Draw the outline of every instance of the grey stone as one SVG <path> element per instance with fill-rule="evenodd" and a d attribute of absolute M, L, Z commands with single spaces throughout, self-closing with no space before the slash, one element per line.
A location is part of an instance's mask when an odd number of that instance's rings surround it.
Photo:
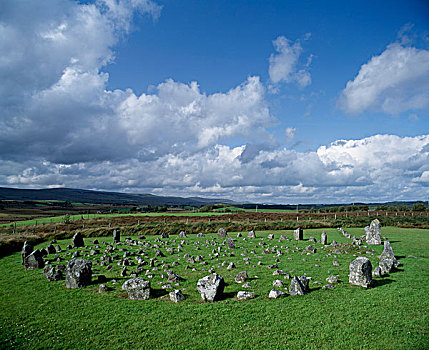
<path fill-rule="evenodd" d="M 66 276 L 66 288 L 72 289 L 77 288 L 83 287 L 91 283 L 92 275 L 92 263 L 84 259 L 79 258 L 77 259 L 73 259 L 68 262 L 66 268 L 65 272 Z"/>
<path fill-rule="evenodd" d="M 161 233 L 161 238 L 164 239 L 168 239 L 169 237 L 168 233 L 167 233 L 163 232 L 165 233 Z"/>
<path fill-rule="evenodd" d="M 103 293 L 111 290 L 111 288 L 104 284 L 100 284 L 102 285 L 99 285 L 98 293 L 99 291 L 99 293 Z"/>
<path fill-rule="evenodd" d="M 269 298 L 276 299 L 281 297 L 287 294 L 285 292 L 273 289 L 269 292 Z"/>
<path fill-rule="evenodd" d="M 267 237 L 267 239 L 274 239 L 274 234 L 269 234 Z"/>
<path fill-rule="evenodd" d="M 255 298 L 255 294 L 253 292 L 245 291 L 239 291 L 237 294 L 237 299 L 240 300 L 244 300 L 251 299 Z"/>
<path fill-rule="evenodd" d="M 55 247 L 51 244 L 49 244 L 46 249 L 49 255 L 50 254 L 55 254 L 56 252 L 56 251 Z"/>
<path fill-rule="evenodd" d="M 280 280 L 277 280 L 273 281 L 273 286 L 276 287 L 280 287 L 284 286 L 284 283 Z"/>
<path fill-rule="evenodd" d="M 37 249 L 36 249 L 25 258 L 24 262 L 24 266 L 25 270 L 29 270 L 40 269 L 44 267 L 45 265 L 41 252 Z"/>
<path fill-rule="evenodd" d="M 256 238 L 256 235 L 254 231 L 252 230 L 248 232 L 248 238 Z"/>
<path fill-rule="evenodd" d="M 28 257 L 33 251 L 34 247 L 27 241 L 25 241 L 23 246 L 21 254 L 22 258 L 22 265 L 24 265 L 24 262 L 27 256 Z"/>
<path fill-rule="evenodd" d="M 324 285 L 322 288 L 323 290 L 332 289 L 335 287 L 331 284 L 326 284 L 328 285 Z"/>
<path fill-rule="evenodd" d="M 327 282 L 331 284 L 336 283 L 338 283 L 338 277 L 334 275 L 332 275 L 327 278 L 326 279 Z"/>
<path fill-rule="evenodd" d="M 72 244 L 74 248 L 80 247 L 84 247 L 84 242 L 83 237 L 80 232 L 76 232 L 74 236 L 72 238 Z"/>
<path fill-rule="evenodd" d="M 365 227 L 366 241 L 367 245 L 378 245 L 382 243 L 381 231 L 380 222 L 377 218 L 371 222 L 370 226 Z"/>
<path fill-rule="evenodd" d="M 390 244 L 390 242 L 386 241 L 384 243 L 384 249 L 380 257 L 379 267 L 381 268 L 381 274 L 387 274 L 391 272 L 395 268 L 399 266 L 399 264 L 395 256 L 392 248 Z"/>
<path fill-rule="evenodd" d="M 311 236 L 310 238 L 309 236 L 309 241 L 314 242 L 312 243 L 316 243 L 316 239 L 315 238 Z"/>
<path fill-rule="evenodd" d="M 227 231 L 225 229 L 221 228 L 220 227 L 217 233 L 217 237 L 222 238 L 226 238 L 227 236 Z"/>
<path fill-rule="evenodd" d="M 239 284 L 246 282 L 248 280 L 248 276 L 246 271 L 242 271 L 240 272 L 236 275 L 235 280 L 236 283 L 241 283 Z"/>
<path fill-rule="evenodd" d="M 294 230 L 293 235 L 295 240 L 303 240 L 303 229 L 301 228 L 296 228 L 298 229 Z"/>
<path fill-rule="evenodd" d="M 182 277 L 176 274 L 171 272 L 170 270 L 169 272 L 166 273 L 168 273 L 168 277 L 167 282 L 170 283 L 174 283 L 179 282 L 185 280 Z"/>
<path fill-rule="evenodd" d="M 63 279 L 63 275 L 61 270 L 56 270 L 56 267 L 52 265 L 47 265 L 44 270 L 44 274 L 46 277 L 48 281 L 58 281 Z"/>
<path fill-rule="evenodd" d="M 228 266 L 227 269 L 229 270 L 237 268 L 236 267 L 234 263 L 232 261 Z"/>
<path fill-rule="evenodd" d="M 310 279 L 305 276 L 294 276 L 291 282 L 290 289 L 289 287 L 289 292 L 291 296 L 300 295 L 304 295 L 308 293 L 309 291 L 309 280 Z"/>
<path fill-rule="evenodd" d="M 243 235 L 239 232 L 238 234 L 237 232 L 237 238 L 241 238 L 242 236 Z"/>
<path fill-rule="evenodd" d="M 146 281 L 141 277 L 136 277 L 126 281 L 122 286 L 122 290 L 123 290 L 127 291 L 129 299 L 134 300 L 146 300 L 150 298 L 150 281 Z"/>
<path fill-rule="evenodd" d="M 180 237 L 178 238 L 186 238 L 187 237 L 184 231 L 180 231 L 178 236 Z"/>
<path fill-rule="evenodd" d="M 235 249 L 235 242 L 233 238 L 229 237 L 228 236 L 227 242 L 229 250 L 230 249 Z"/>
<path fill-rule="evenodd" d="M 381 266 L 376 266 L 373 271 L 372 274 L 373 277 L 381 277 L 382 275 L 382 271 L 380 267 Z"/>
<path fill-rule="evenodd" d="M 327 245 L 327 235 L 325 231 L 322 231 L 321 238 L 321 244 L 323 245 Z"/>
<path fill-rule="evenodd" d="M 170 300 L 174 302 L 175 303 L 177 303 L 181 301 L 185 298 L 183 294 L 180 290 L 175 290 L 169 293 Z"/>
<path fill-rule="evenodd" d="M 371 277 L 372 273 L 372 267 L 371 263 L 369 259 L 365 257 L 359 257 L 350 263 L 349 270 L 350 270 L 349 279 L 349 283 L 367 288 L 371 286 L 373 282 Z"/>
<path fill-rule="evenodd" d="M 212 274 L 204 277 L 197 281 L 197 289 L 201 296 L 204 301 L 212 302 L 216 300 L 219 300 L 222 295 L 225 285 L 223 277 L 213 272 Z"/>
<path fill-rule="evenodd" d="M 206 236 L 201 232 L 197 234 L 198 239 L 199 238 L 202 238 Z"/>

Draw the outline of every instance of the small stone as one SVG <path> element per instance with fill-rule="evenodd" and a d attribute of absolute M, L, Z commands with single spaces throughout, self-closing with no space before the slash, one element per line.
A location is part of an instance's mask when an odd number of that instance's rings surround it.
<path fill-rule="evenodd" d="M 248 238 L 256 238 L 256 235 L 254 231 L 252 230 L 248 232 Z"/>
<path fill-rule="evenodd" d="M 237 294 L 237 299 L 240 300 L 246 300 L 255 298 L 255 294 L 253 292 L 245 291 L 239 291 Z"/>
<path fill-rule="evenodd" d="M 240 272 L 236 275 L 235 280 L 236 283 L 241 283 L 239 284 L 246 282 L 248 280 L 248 276 L 246 271 L 242 271 Z"/>
<path fill-rule="evenodd" d="M 308 293 L 309 292 L 309 288 L 308 286 L 309 282 L 309 278 L 305 276 L 294 276 L 291 282 L 291 284 L 289 290 L 290 295 L 294 296 L 297 295 L 304 295 Z"/>
<path fill-rule="evenodd" d="M 232 261 L 228 266 L 227 269 L 229 270 L 237 268 L 236 267 L 234 263 Z"/>
<path fill-rule="evenodd" d="M 63 279 L 63 276 L 62 271 L 58 270 L 56 270 L 55 266 L 51 265 L 47 265 L 44 270 L 44 274 L 46 277 L 48 281 L 58 281 Z"/>
<path fill-rule="evenodd" d="M 99 291 L 99 293 L 103 293 L 111 290 L 111 288 L 110 288 L 106 285 L 104 284 L 103 284 L 99 285 L 98 293 Z"/>
<path fill-rule="evenodd" d="M 227 236 L 227 231 L 225 229 L 221 228 L 220 227 L 217 233 L 217 237 L 222 238 L 226 238 Z"/>
<path fill-rule="evenodd" d="M 323 290 L 332 289 L 335 287 L 331 284 L 326 284 L 328 285 L 324 285 L 322 288 Z"/>
<path fill-rule="evenodd" d="M 280 287 L 284 286 L 284 283 L 280 280 L 277 280 L 273 281 L 273 286 L 276 287 Z"/>
<path fill-rule="evenodd" d="M 276 299 L 281 297 L 287 294 L 285 292 L 273 289 L 269 292 L 269 298 Z"/>
<path fill-rule="evenodd" d="M 169 293 L 170 300 L 174 302 L 175 303 L 177 303 L 185 299 L 185 298 L 183 294 L 180 289 L 179 291 L 178 289 Z"/>
<path fill-rule="evenodd" d="M 332 275 L 327 278 L 326 279 L 327 282 L 331 284 L 336 283 L 338 283 L 338 277 L 334 275 Z"/>

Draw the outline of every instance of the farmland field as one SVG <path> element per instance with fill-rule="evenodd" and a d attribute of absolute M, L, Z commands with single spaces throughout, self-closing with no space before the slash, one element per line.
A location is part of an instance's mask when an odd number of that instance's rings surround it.
<path fill-rule="evenodd" d="M 165 256 L 156 258 L 155 270 L 145 266 L 151 275 L 152 298 L 145 301 L 131 301 L 120 287 L 128 277 L 119 277 L 122 267 L 115 263 L 110 271 L 99 265 L 101 254 L 87 255 L 94 247 L 93 238 L 84 238 L 88 248 L 65 249 L 70 240 L 57 240 L 63 250 L 58 254 L 64 265 L 75 250 L 80 250 L 82 256 L 94 262 L 94 274 L 105 274 L 113 291 L 97 294 L 99 282 L 77 290 L 66 290 L 64 281 L 48 282 L 40 271 L 24 271 L 19 252 L 0 259 L 1 280 L 0 341 L 2 348 L 179 348 L 242 348 L 342 349 L 347 348 L 390 349 L 423 349 L 428 347 L 429 315 L 428 283 L 429 279 L 429 230 L 389 227 L 382 227 L 382 235 L 391 242 L 393 249 L 401 264 L 398 270 L 387 276 L 375 279 L 375 287 L 368 290 L 348 284 L 348 264 L 357 256 L 368 256 L 373 266 L 377 265 L 383 246 L 355 247 L 334 228 L 326 229 L 329 244 L 336 239 L 341 251 L 334 254 L 333 247 L 307 241 L 312 236 L 320 240 L 321 229 L 304 230 L 304 241 L 279 240 L 280 235 L 292 236 L 292 230 L 270 231 L 256 231 L 256 238 L 237 238 L 233 231 L 228 235 L 235 238 L 235 249 L 227 249 L 215 233 L 209 233 L 202 239 L 193 234 L 184 239 L 171 235 L 160 248 Z M 309 294 L 272 300 L 267 297 L 274 280 L 281 279 L 286 286 L 277 289 L 287 290 L 290 280 L 277 276 L 267 266 L 275 263 L 277 258 L 279 268 L 291 275 L 306 275 L 312 277 Z M 222 300 L 212 303 L 203 303 L 196 289 L 197 280 L 208 274 L 210 267 L 223 277 L 227 283 Z M 176 305 L 168 299 L 168 289 L 161 289 L 166 282 L 162 275 L 167 267 L 185 279 L 178 285 L 187 298 Z M 256 294 L 256 299 L 244 301 L 236 300 L 236 292 L 245 289 L 233 279 L 239 271 L 248 271 L 250 290 Z M 320 287 L 328 283 L 324 280 L 331 275 L 337 275 L 340 281 L 332 290 L 324 290 Z M 125 244 L 126 235 L 116 248 L 131 253 L 136 253 L 141 247 Z M 207 264 L 186 262 L 185 253 L 194 256 L 201 255 Z M 353 227 L 345 229 L 349 234 L 360 236 L 364 232 L 362 228 Z M 182 250 L 171 255 L 167 253 L 166 247 L 175 248 L 183 239 Z M 99 237 L 100 249 L 105 249 L 102 241 L 112 244 L 112 237 Z M 313 254 L 302 253 L 310 243 L 318 250 Z M 263 252 L 268 246 L 282 251 L 282 255 Z M 147 259 L 154 257 L 154 250 L 147 246 L 144 253 Z M 222 249 L 218 257 L 213 252 L 212 242 Z M 237 268 L 229 271 L 224 263 L 234 262 Z M 154 246 L 155 236 L 146 236 L 145 241 Z M 129 238 L 137 240 L 141 232 Z M 274 239 L 267 239 L 268 234 L 274 234 Z M 47 247 L 46 241 L 38 247 Z M 178 266 L 170 265 L 175 261 L 179 262 Z M 340 266 L 332 265 L 335 259 Z M 129 266 L 129 272 L 136 267 Z"/>

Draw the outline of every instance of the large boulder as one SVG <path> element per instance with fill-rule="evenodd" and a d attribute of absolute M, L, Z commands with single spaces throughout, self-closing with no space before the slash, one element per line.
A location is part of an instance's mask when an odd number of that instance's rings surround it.
<path fill-rule="evenodd" d="M 291 296 L 300 295 L 304 295 L 308 293 L 309 291 L 309 281 L 310 279 L 305 276 L 294 276 L 291 282 L 291 284 L 289 288 L 289 292 Z"/>
<path fill-rule="evenodd" d="M 146 300 L 150 298 L 150 281 L 146 281 L 141 277 L 138 277 L 127 280 L 122 286 L 122 289 L 127 291 L 128 295 L 128 297 L 132 300 Z"/>
<path fill-rule="evenodd" d="M 369 259 L 365 257 L 358 257 L 350 263 L 349 270 L 350 271 L 349 278 L 349 283 L 367 288 L 372 286 L 373 282 L 372 277 L 372 267 L 371 263 Z"/>
<path fill-rule="evenodd" d="M 384 248 L 383 252 L 380 257 L 380 259 L 379 266 L 381 270 L 381 274 L 386 274 L 390 273 L 393 269 L 399 266 L 399 264 L 395 256 L 392 248 L 390 244 L 390 242 L 386 241 L 384 243 Z"/>
<path fill-rule="evenodd" d="M 225 284 L 223 277 L 215 273 L 204 277 L 200 279 L 197 283 L 197 289 L 201 296 L 204 301 L 214 302 L 215 300 L 219 300 L 224 290 Z"/>
<path fill-rule="evenodd" d="M 21 254 L 22 258 L 22 265 L 24 265 L 25 258 L 29 256 L 33 251 L 34 247 L 27 241 L 25 241 L 23 246 Z"/>
<path fill-rule="evenodd" d="M 218 232 L 217 233 L 217 237 L 222 238 L 226 238 L 227 236 L 227 231 L 223 228 L 219 228 Z"/>
<path fill-rule="evenodd" d="M 68 262 L 66 268 L 65 272 L 66 276 L 66 288 L 72 289 L 79 288 L 89 285 L 91 283 L 92 275 L 92 262 L 81 258 L 76 258 L 78 259 L 73 259 Z"/>
<path fill-rule="evenodd" d="M 371 222 L 370 226 L 365 227 L 366 241 L 368 245 L 379 245 L 382 243 L 381 232 L 380 222 L 377 218 Z"/>
<path fill-rule="evenodd" d="M 44 268 L 45 264 L 43 257 L 41 253 L 38 249 L 36 249 L 24 259 L 24 266 L 25 270 L 31 270 Z"/>
<path fill-rule="evenodd" d="M 303 229 L 301 228 L 296 228 L 298 229 L 294 230 L 293 235 L 295 240 L 303 240 Z"/>
<path fill-rule="evenodd" d="M 73 248 L 82 247 L 84 247 L 84 242 L 82 234 L 80 232 L 76 232 L 74 236 L 72 238 L 72 242 Z"/>

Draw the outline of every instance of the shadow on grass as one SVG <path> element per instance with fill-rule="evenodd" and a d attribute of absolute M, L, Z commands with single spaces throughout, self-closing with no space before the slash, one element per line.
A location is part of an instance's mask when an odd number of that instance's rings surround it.
<path fill-rule="evenodd" d="M 170 293 L 167 290 L 163 289 L 151 289 L 151 296 L 154 298 L 159 298 L 164 296 Z"/>
<path fill-rule="evenodd" d="M 223 292 L 219 298 L 215 300 L 222 301 L 228 299 L 232 299 L 232 298 L 236 297 L 237 293 L 235 292 Z"/>
<path fill-rule="evenodd" d="M 373 288 L 380 287 L 384 285 L 386 285 L 394 282 L 394 280 L 387 278 L 382 278 L 384 279 L 377 280 L 373 280 L 374 282 Z"/>

